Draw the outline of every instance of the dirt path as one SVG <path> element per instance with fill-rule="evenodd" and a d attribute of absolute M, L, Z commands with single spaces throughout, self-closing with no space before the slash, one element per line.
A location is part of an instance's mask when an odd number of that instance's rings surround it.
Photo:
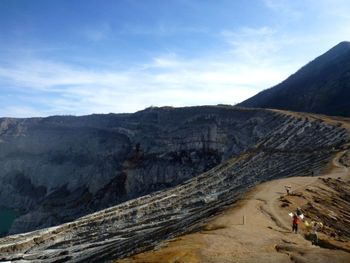
<path fill-rule="evenodd" d="M 319 177 L 293 177 L 264 183 L 256 187 L 246 194 L 244 199 L 207 223 L 203 230 L 192 234 L 185 235 L 163 243 L 156 249 L 116 262 L 139 262 L 162 262 L 185 263 L 206 262 L 210 263 L 249 262 L 350 262 L 350 254 L 343 251 L 326 249 L 311 245 L 310 241 L 306 240 L 302 234 L 291 233 L 291 219 L 288 214 L 288 208 L 281 209 L 280 197 L 285 195 L 284 185 L 290 185 L 294 193 L 304 190 L 308 186 L 316 184 Z M 341 154 L 340 152 L 330 166 L 328 171 L 323 177 L 341 178 L 347 181 L 350 177 L 348 168 L 341 166 L 338 161 Z"/>

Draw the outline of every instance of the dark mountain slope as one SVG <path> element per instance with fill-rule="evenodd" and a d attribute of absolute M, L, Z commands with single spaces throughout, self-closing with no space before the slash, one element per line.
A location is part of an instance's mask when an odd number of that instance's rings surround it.
<path fill-rule="evenodd" d="M 269 89 L 263 91 L 243 102 L 238 106 L 264 108 L 272 108 L 323 114 L 329 115 L 350 116 L 350 42 L 341 42 L 324 54 L 320 56 L 303 67 L 294 74 L 281 83 Z"/>

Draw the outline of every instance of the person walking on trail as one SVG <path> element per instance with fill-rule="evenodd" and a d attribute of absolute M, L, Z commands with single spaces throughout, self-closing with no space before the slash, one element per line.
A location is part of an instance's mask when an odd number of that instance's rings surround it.
<path fill-rule="evenodd" d="M 322 227 L 322 223 L 314 222 L 313 223 L 311 229 L 311 239 L 312 245 L 318 245 L 318 233 L 317 233 L 320 228 Z"/>
<path fill-rule="evenodd" d="M 300 220 L 297 214 L 295 212 L 292 218 L 293 219 L 292 226 L 292 232 L 293 232 L 297 233 L 298 231 L 298 226 L 300 222 Z"/>
<path fill-rule="evenodd" d="M 284 186 L 286 191 L 287 195 L 291 195 L 290 194 L 291 187 L 289 186 Z"/>

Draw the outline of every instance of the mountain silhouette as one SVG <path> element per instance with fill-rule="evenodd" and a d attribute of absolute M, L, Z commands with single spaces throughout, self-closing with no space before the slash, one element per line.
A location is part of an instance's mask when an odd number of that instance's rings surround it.
<path fill-rule="evenodd" d="M 265 90 L 239 104 L 239 106 L 247 107 L 266 108 L 271 108 L 306 112 L 340 116 L 350 116 L 350 42 L 343 41 L 325 53 L 304 66 L 295 73 L 279 84 L 271 88 Z"/>

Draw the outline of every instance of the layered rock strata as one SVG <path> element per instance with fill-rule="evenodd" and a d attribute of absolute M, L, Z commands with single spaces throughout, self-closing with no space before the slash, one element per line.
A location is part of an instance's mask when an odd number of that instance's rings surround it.
<path fill-rule="evenodd" d="M 299 175 L 316 175 L 324 169 L 334 154 L 349 147 L 349 133 L 340 125 L 332 125 L 322 121 L 273 113 L 273 119 L 277 125 L 263 136 L 259 141 L 238 155 L 228 159 L 219 165 L 198 176 L 170 189 L 157 192 L 141 197 L 81 218 L 70 223 L 25 234 L 10 236 L 0 240 L 0 260 L 17 260 L 37 262 L 100 262 L 120 258 L 142 251 L 155 245 L 160 241 L 197 228 L 203 220 L 222 210 L 227 205 L 237 200 L 244 191 L 253 186 L 268 180 Z M 274 119 L 280 119 L 279 123 Z"/>
<path fill-rule="evenodd" d="M 182 108 L 151 108 L 132 114 L 91 115 L 79 117 L 61 116 L 27 119 L 0 119 L 0 206 L 16 209 L 22 215 L 13 223 L 10 233 L 19 233 L 60 224 L 137 197 L 174 186 L 202 173 L 254 146 L 271 132 L 276 127 L 280 126 L 287 118 L 282 115 L 268 110 L 247 110 L 221 106 L 213 107 L 206 106 Z"/>

